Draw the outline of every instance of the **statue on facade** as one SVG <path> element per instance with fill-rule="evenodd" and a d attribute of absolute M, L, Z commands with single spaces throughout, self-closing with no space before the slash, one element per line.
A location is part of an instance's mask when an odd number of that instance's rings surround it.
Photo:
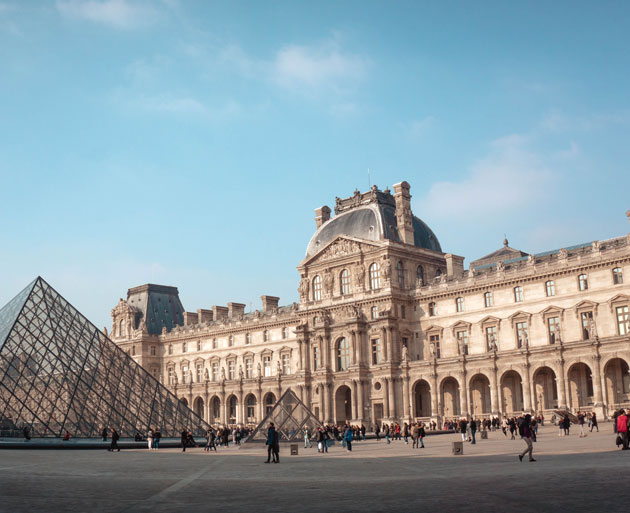
<path fill-rule="evenodd" d="M 282 369 L 280 360 L 278 360 L 276 365 L 277 371 L 277 375 L 281 375 L 282 373 Z"/>
<path fill-rule="evenodd" d="M 558 258 L 561 259 L 566 259 L 568 256 L 568 251 L 564 248 L 563 248 L 559 250 L 558 254 Z"/>
<path fill-rule="evenodd" d="M 496 338 L 494 334 L 490 334 L 488 338 L 488 350 L 491 351 L 497 351 L 498 349 Z"/>
<path fill-rule="evenodd" d="M 498 261 L 496 265 L 496 270 L 499 272 L 501 272 L 505 270 L 505 265 L 503 261 Z"/>
<path fill-rule="evenodd" d="M 176 372 L 174 372 L 173 377 L 173 384 L 176 385 L 178 384 L 178 376 Z"/>
<path fill-rule="evenodd" d="M 209 379 L 209 372 L 207 368 L 204 371 L 204 379 L 206 382 L 209 381 L 210 377 Z"/>
<path fill-rule="evenodd" d="M 329 295 L 332 295 L 334 284 L 334 282 L 332 274 L 329 270 L 326 270 L 324 274 L 323 283 L 325 292 Z"/>
<path fill-rule="evenodd" d="M 557 323 L 554 333 L 554 337 L 555 343 L 561 344 L 562 343 L 561 326 L 561 325 L 558 321 L 558 325 Z"/>
<path fill-rule="evenodd" d="M 460 338 L 458 341 L 458 345 L 459 353 L 462 357 L 463 356 L 466 354 L 466 345 L 463 338 Z"/>
<path fill-rule="evenodd" d="M 429 346 L 430 352 L 431 357 L 435 357 L 436 350 L 435 343 L 432 341 L 431 341 Z"/>
<path fill-rule="evenodd" d="M 381 265 L 382 272 L 384 281 L 389 282 L 391 275 L 391 267 L 387 257 L 383 257 L 383 261 Z"/>
<path fill-rule="evenodd" d="M 221 367 L 221 381 L 225 381 L 226 380 L 226 376 L 225 369 L 224 367 Z"/>
<path fill-rule="evenodd" d="M 354 273 L 355 281 L 356 285 L 357 285 L 362 288 L 364 284 L 365 276 L 365 266 L 359 262 L 354 269 Z"/>
<path fill-rule="evenodd" d="M 535 256 L 531 254 L 527 256 L 527 264 L 530 265 L 530 266 L 535 264 Z"/>
<path fill-rule="evenodd" d="M 239 365 L 239 378 L 241 381 L 244 377 L 244 374 L 242 365 Z"/>
<path fill-rule="evenodd" d="M 590 338 L 594 340 L 598 338 L 597 327 L 594 318 L 590 318 L 588 326 L 589 334 Z"/>
<path fill-rule="evenodd" d="M 304 301 L 308 300 L 309 291 L 310 285 L 310 280 L 305 276 L 303 276 L 301 280 L 299 285 L 298 290 L 301 300 L 305 300 Z"/>
<path fill-rule="evenodd" d="M 407 362 L 408 360 L 408 349 L 406 345 L 403 345 L 402 348 L 402 360 L 403 362 Z"/>
<path fill-rule="evenodd" d="M 521 335 L 520 343 L 520 347 L 527 348 L 529 344 L 528 335 L 527 331 L 523 331 Z"/>

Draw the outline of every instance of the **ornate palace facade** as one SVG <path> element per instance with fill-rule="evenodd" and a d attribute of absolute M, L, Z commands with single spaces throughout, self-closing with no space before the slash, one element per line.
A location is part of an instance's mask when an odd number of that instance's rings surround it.
<path fill-rule="evenodd" d="M 376 188 L 336 201 L 334 218 L 326 205 L 316 210 L 316 231 L 298 268 L 300 274 L 299 303 L 280 307 L 278 297 L 262 296 L 262 309 L 245 314 L 245 304 L 235 303 L 185 313 L 176 288 L 147 284 L 130 290 L 112 311 L 112 339 L 210 423 L 258 423 L 287 387 L 291 387 L 323 422 L 374 422 L 382 420 L 441 419 L 473 414 L 479 417 L 526 411 L 546 411 L 554 409 L 593 410 L 604 416 L 620 405 L 630 405 L 630 235 L 534 255 L 510 248 L 506 239 L 502 248 L 470 264 L 465 271 L 462 257 L 443 252 L 435 234 L 411 212 L 409 183 L 395 184 L 394 193 Z"/>

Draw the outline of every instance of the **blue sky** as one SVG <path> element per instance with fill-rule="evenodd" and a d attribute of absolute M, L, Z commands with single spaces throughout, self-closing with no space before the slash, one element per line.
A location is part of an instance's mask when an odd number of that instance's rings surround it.
<path fill-rule="evenodd" d="M 368 188 L 368 174 L 381 189 L 405 179 L 411 184 L 413 210 L 436 232 L 444 250 L 465 256 L 468 262 L 500 247 L 505 232 L 512 246 L 532 253 L 628 233 L 630 144 L 629 4 L 625 2 L 345 2 L 61 0 L 45 2 L 0 0 L 0 303 L 4 304 L 39 273 L 98 325 L 110 325 L 109 311 L 129 287 L 149 282 L 178 286 L 186 310 L 234 301 L 260 306 L 260 294 L 279 295 L 284 305 L 297 299 L 297 270 L 314 229 L 314 208 Z"/>

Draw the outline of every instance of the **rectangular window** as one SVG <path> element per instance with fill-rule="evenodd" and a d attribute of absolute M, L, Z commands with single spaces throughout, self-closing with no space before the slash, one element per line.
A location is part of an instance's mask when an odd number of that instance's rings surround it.
<path fill-rule="evenodd" d="M 370 310 L 371 314 L 371 319 L 374 320 L 378 318 L 378 307 L 376 306 L 372 306 Z"/>
<path fill-rule="evenodd" d="M 429 339 L 431 351 L 436 358 L 440 358 L 441 356 L 440 345 L 440 337 L 437 333 L 436 335 L 430 335 Z"/>
<path fill-rule="evenodd" d="M 459 312 L 463 312 L 464 310 L 464 299 L 463 297 L 460 297 L 456 298 L 456 311 Z"/>
<path fill-rule="evenodd" d="M 348 270 L 343 270 L 341 273 L 340 277 L 341 285 L 341 294 L 343 295 L 347 295 L 351 293 L 351 291 L 350 274 Z"/>
<path fill-rule="evenodd" d="M 235 378 L 235 362 L 234 360 L 230 360 L 228 364 L 228 379 L 230 380 L 234 380 Z"/>
<path fill-rule="evenodd" d="M 152 356 L 156 356 L 156 346 L 150 346 L 150 355 Z"/>
<path fill-rule="evenodd" d="M 459 354 L 462 355 L 468 355 L 468 330 L 462 330 L 456 332 Z"/>
<path fill-rule="evenodd" d="M 375 365 L 380 364 L 382 360 L 381 357 L 381 343 L 380 338 L 374 338 L 376 339 L 372 339 L 371 343 L 372 357 L 372 364 Z"/>
<path fill-rule="evenodd" d="M 185 366 L 182 366 L 182 383 L 184 384 L 188 383 L 189 371 L 189 370 L 187 365 L 183 365 Z"/>
<path fill-rule="evenodd" d="M 554 344 L 560 341 L 561 335 L 559 331 L 560 325 L 559 317 L 550 317 L 547 322 L 548 326 L 548 335 L 550 344 Z"/>
<path fill-rule="evenodd" d="M 212 341 L 212 349 L 217 349 L 218 345 L 217 339 L 215 337 Z"/>
<path fill-rule="evenodd" d="M 196 366 L 196 375 L 197 375 L 196 379 L 197 383 L 201 383 L 203 380 L 203 364 L 199 363 Z"/>
<path fill-rule="evenodd" d="M 264 376 L 269 378 L 272 374 L 271 367 L 271 357 L 269 356 L 264 356 L 263 358 Z"/>
<path fill-rule="evenodd" d="M 591 338 L 590 334 L 591 330 L 591 326 L 593 318 L 593 312 L 581 312 L 581 318 L 582 332 L 583 340 L 588 340 Z"/>
<path fill-rule="evenodd" d="M 219 363 L 217 362 L 213 362 L 212 365 L 211 370 L 212 368 L 212 381 L 214 382 L 218 381 L 219 373 Z"/>
<path fill-rule="evenodd" d="M 630 334 L 630 317 L 629 308 L 626 304 L 626 306 L 621 306 L 616 308 L 617 319 L 619 335 L 626 335 Z"/>
<path fill-rule="evenodd" d="M 429 316 L 436 316 L 437 314 L 437 307 L 435 302 L 431 302 L 430 304 L 429 302 L 428 308 Z"/>
<path fill-rule="evenodd" d="M 580 291 L 584 291 L 588 290 L 588 280 L 587 275 L 583 274 L 582 274 L 578 276 L 578 283 L 579 289 Z"/>
<path fill-rule="evenodd" d="M 529 339 L 528 330 L 528 323 L 525 321 L 521 322 L 516 322 L 517 348 L 527 347 Z"/>
<path fill-rule="evenodd" d="M 169 385 L 173 385 L 174 383 L 174 369 L 171 367 L 169 367 L 167 372 L 168 374 L 168 383 Z"/>
<path fill-rule="evenodd" d="M 282 369 L 283 375 L 290 375 L 290 355 L 286 354 L 282 354 Z"/>
<path fill-rule="evenodd" d="M 246 372 L 246 378 L 252 378 L 253 376 L 253 362 L 251 358 L 249 358 L 245 360 L 245 365 L 246 369 L 245 374 Z"/>
<path fill-rule="evenodd" d="M 182 352 L 185 353 L 187 352 L 187 343 L 185 342 L 183 343 L 182 344 Z"/>
<path fill-rule="evenodd" d="M 317 371 L 320 367 L 319 347 L 315 346 L 313 348 L 313 371 Z"/>
<path fill-rule="evenodd" d="M 173 354 L 173 348 L 172 344 L 169 344 L 168 349 L 168 354 L 171 355 Z"/>
<path fill-rule="evenodd" d="M 520 286 L 518 286 L 514 288 L 514 301 L 517 302 L 522 302 L 523 300 L 523 288 Z"/>
<path fill-rule="evenodd" d="M 497 326 L 490 326 L 485 328 L 485 332 L 487 345 L 487 350 L 489 351 L 498 350 L 497 331 Z"/>
<path fill-rule="evenodd" d="M 202 349 L 202 343 L 201 341 L 197 341 L 197 351 L 201 351 Z"/>
<path fill-rule="evenodd" d="M 621 268 L 614 268 L 612 272 L 613 272 L 613 282 L 616 286 L 618 284 L 623 284 L 623 272 Z"/>
<path fill-rule="evenodd" d="M 555 296 L 556 292 L 555 286 L 555 282 L 552 280 L 548 280 L 545 285 L 546 289 L 546 296 L 549 297 Z"/>
<path fill-rule="evenodd" d="M 405 305 L 401 305 L 401 317 L 402 319 L 406 319 L 406 307 Z"/>
<path fill-rule="evenodd" d="M 489 291 L 484 294 L 484 301 L 485 307 L 489 307 L 493 306 L 493 293 L 490 291 Z"/>

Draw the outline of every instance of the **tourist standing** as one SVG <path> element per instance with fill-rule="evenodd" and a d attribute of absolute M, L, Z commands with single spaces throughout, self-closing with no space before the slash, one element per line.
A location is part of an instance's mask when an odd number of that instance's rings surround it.
<path fill-rule="evenodd" d="M 152 450 L 153 446 L 154 434 L 152 429 L 150 427 L 147 433 L 147 445 L 149 450 Z"/>
<path fill-rule="evenodd" d="M 350 426 L 347 426 L 344 434 L 344 438 L 348 451 L 352 452 L 352 447 L 353 435 L 352 430 Z"/>
<path fill-rule="evenodd" d="M 595 412 L 593 412 L 591 418 L 591 424 L 590 431 L 592 432 L 594 428 L 599 432 L 597 417 Z"/>
<path fill-rule="evenodd" d="M 536 461 L 533 457 L 533 448 L 531 426 L 530 424 L 531 420 L 531 415 L 527 414 L 523 419 L 520 425 L 519 429 L 521 437 L 525 442 L 527 446 L 525 450 L 519 455 L 519 459 L 522 463 L 523 458 L 525 454 L 529 453 L 529 461 L 532 462 Z"/>
<path fill-rule="evenodd" d="M 154 431 L 153 448 L 156 450 L 160 449 L 159 448 L 159 444 L 161 437 L 161 433 L 158 428 Z"/>
<path fill-rule="evenodd" d="M 181 431 L 180 438 L 182 448 L 182 452 L 185 452 L 188 439 L 188 435 L 187 430 L 184 429 Z"/>
<path fill-rule="evenodd" d="M 377 422 L 375 429 L 375 432 L 377 443 L 380 439 L 380 435 L 381 429 Z"/>
<path fill-rule="evenodd" d="M 403 429 L 403 436 L 405 444 L 408 444 L 409 432 L 409 427 L 407 423 L 405 421 Z"/>
<path fill-rule="evenodd" d="M 119 439 L 119 435 L 116 430 L 112 427 L 111 434 L 111 442 L 109 451 L 114 452 L 114 450 L 116 450 L 120 453 L 120 448 L 119 448 L 117 443 Z"/>
<path fill-rule="evenodd" d="M 265 463 L 271 463 L 270 459 L 274 463 L 278 463 L 279 459 L 279 445 L 277 432 L 273 422 L 270 422 L 268 427 L 266 444 L 268 452 L 268 457 Z"/>
<path fill-rule="evenodd" d="M 622 450 L 628 450 L 629 446 L 628 433 L 628 417 L 623 409 L 620 409 L 617 417 L 617 421 L 616 425 L 617 431 L 618 436 L 621 437 L 622 445 L 623 445 Z"/>
<path fill-rule="evenodd" d="M 303 431 L 304 439 L 304 448 L 312 448 L 312 445 L 310 439 L 310 433 L 309 428 L 305 426 Z"/>
<path fill-rule="evenodd" d="M 383 430 L 385 434 L 385 437 L 387 444 L 390 444 L 390 428 L 388 424 L 384 424 L 384 426 Z"/>
<path fill-rule="evenodd" d="M 101 434 L 102 434 L 102 441 L 105 442 L 107 441 L 108 437 L 108 432 L 107 428 L 104 427 Z"/>
<path fill-rule="evenodd" d="M 467 422 L 465 418 L 461 418 L 459 423 L 460 433 L 461 433 L 462 441 L 466 441 L 467 439 Z"/>
<path fill-rule="evenodd" d="M 470 424 L 471 440 L 471 444 L 476 444 L 476 440 L 475 437 L 477 428 L 477 424 L 473 417 L 472 419 L 471 417 Z"/>
<path fill-rule="evenodd" d="M 579 435 L 581 438 L 586 436 L 584 429 L 585 421 L 585 416 L 584 412 L 578 412 L 578 424 L 580 428 L 580 435 Z"/>

